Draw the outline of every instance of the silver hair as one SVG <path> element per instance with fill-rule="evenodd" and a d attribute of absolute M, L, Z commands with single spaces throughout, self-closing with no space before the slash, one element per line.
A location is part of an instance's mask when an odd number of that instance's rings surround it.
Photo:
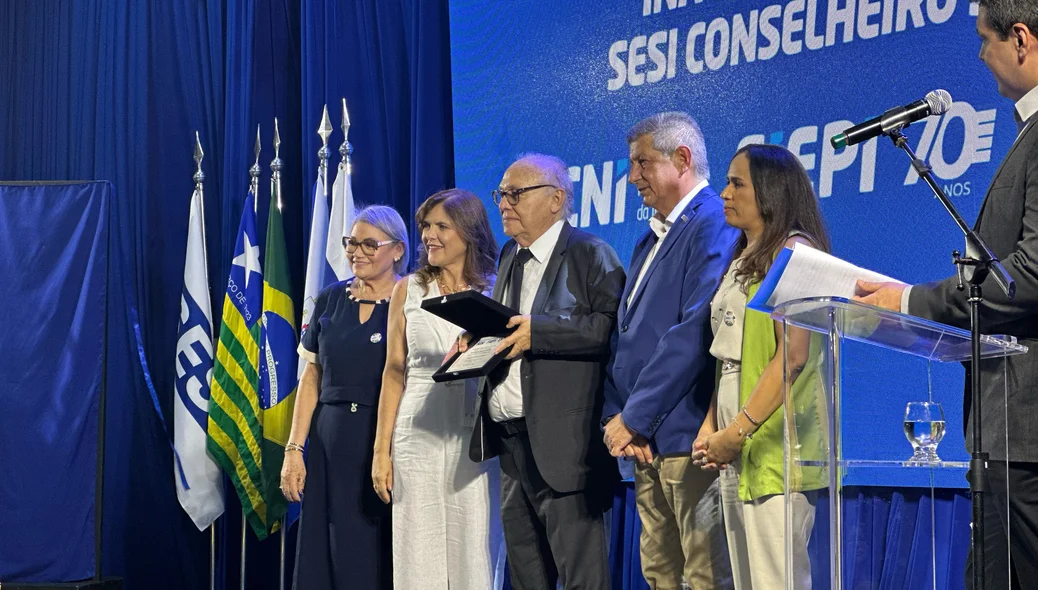
<path fill-rule="evenodd" d="M 356 215 L 353 225 L 360 222 L 367 223 L 387 235 L 390 239 L 397 240 L 401 243 L 404 249 L 404 254 L 394 264 L 394 270 L 397 275 L 402 275 L 406 273 L 408 266 L 409 243 L 406 225 L 398 212 L 392 207 L 381 205 L 373 205 L 362 208 Z M 352 232 L 353 227 L 349 228 Z"/>
<path fill-rule="evenodd" d="M 521 153 L 514 163 L 522 162 L 530 164 L 542 172 L 545 182 L 556 186 L 564 191 L 563 219 L 567 219 L 572 215 L 574 207 L 573 182 L 569 174 L 568 166 L 563 160 L 555 156 L 533 152 Z"/>
<path fill-rule="evenodd" d="M 698 123 L 687 113 L 674 111 L 655 114 L 635 124 L 627 134 L 626 141 L 630 145 L 643 135 L 650 135 L 653 139 L 653 148 L 670 157 L 681 145 L 687 146 L 691 153 L 691 161 L 699 178 L 703 180 L 710 180 L 710 171 L 704 137 Z"/>

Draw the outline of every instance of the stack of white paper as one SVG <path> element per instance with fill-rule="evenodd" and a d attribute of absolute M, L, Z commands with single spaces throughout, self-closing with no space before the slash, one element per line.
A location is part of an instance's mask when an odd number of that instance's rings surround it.
<path fill-rule="evenodd" d="M 785 248 L 778 256 L 763 280 L 760 288 L 748 305 L 752 309 L 769 313 L 777 306 L 788 301 L 811 297 L 837 297 L 850 298 L 855 295 L 855 285 L 858 280 L 877 282 L 900 282 L 887 276 L 862 268 L 804 244 L 798 242 L 793 249 Z"/>

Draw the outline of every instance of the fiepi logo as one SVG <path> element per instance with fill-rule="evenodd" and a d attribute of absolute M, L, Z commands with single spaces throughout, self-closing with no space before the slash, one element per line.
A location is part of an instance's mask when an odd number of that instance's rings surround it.
<path fill-rule="evenodd" d="M 918 157 L 929 162 L 936 177 L 946 182 L 942 187 L 949 196 L 963 196 L 972 194 L 971 182 L 967 180 L 957 182 L 973 164 L 990 162 L 996 109 L 979 111 L 968 102 L 960 101 L 953 104 L 949 111 L 940 117 L 930 117 L 910 128 L 909 136 Z M 881 137 L 839 150 L 832 147 L 829 138 L 853 125 L 852 121 L 838 120 L 820 127 L 816 125 L 797 128 L 787 138 L 783 132 L 747 135 L 739 143 L 739 147 L 753 143 L 772 143 L 784 145 L 799 158 L 809 173 L 817 169 L 817 190 L 820 198 L 832 197 L 834 181 L 838 174 L 858 173 L 858 188 L 861 193 L 873 192 L 875 186 L 877 142 L 889 140 Z M 920 179 L 905 158 L 906 173 L 903 184 L 908 186 L 918 183 Z"/>

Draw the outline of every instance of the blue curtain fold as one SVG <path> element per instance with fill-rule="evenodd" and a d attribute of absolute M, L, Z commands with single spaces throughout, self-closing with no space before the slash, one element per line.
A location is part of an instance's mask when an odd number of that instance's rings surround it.
<path fill-rule="evenodd" d="M 410 224 L 413 245 L 417 243 L 412 213 L 427 196 L 454 183 L 448 14 L 447 3 L 398 0 L 366 0 L 346 3 L 333 0 L 303 0 L 301 9 L 302 81 L 303 187 L 310 187 L 316 177 L 320 139 L 316 133 L 320 123 L 323 105 L 327 104 L 334 131 L 330 141 L 332 168 L 339 162 L 338 149 L 343 139 L 341 131 L 341 99 L 345 97 L 352 121 L 348 136 L 353 147 L 353 191 L 357 204 L 386 204 L 397 208 Z"/>
<path fill-rule="evenodd" d="M 316 172 L 320 107 L 327 101 L 338 129 L 338 97 L 346 96 L 351 106 L 355 193 L 360 202 L 392 204 L 409 218 L 416 200 L 453 183 L 447 4 L 369 0 L 349 3 L 283 0 L 173 0 L 169 2 L 112 3 L 101 0 L 57 0 L 50 2 L 6 2 L 0 10 L 0 180 L 107 179 L 116 187 L 111 208 L 112 256 L 108 435 L 104 532 L 104 572 L 124 576 L 128 588 L 200 588 L 207 583 L 208 535 L 195 530 L 176 500 L 169 440 L 148 393 L 138 347 L 147 364 L 163 415 L 168 418 L 172 402 L 175 348 L 189 200 L 192 188 L 194 131 L 198 131 L 205 152 L 206 224 L 214 313 L 217 317 L 247 183 L 257 123 L 262 126 L 260 217 L 265 217 L 275 115 L 280 121 L 285 229 L 295 288 L 301 293 L 309 191 Z M 237 585 L 239 517 L 236 499 L 228 495 L 228 515 L 221 521 L 218 587 Z M 249 540 L 249 588 L 276 588 L 278 543 Z M 332 141 L 335 166 L 342 137 L 338 130 Z"/>
<path fill-rule="evenodd" d="M 274 115 L 280 119 L 285 228 L 298 302 L 310 212 L 309 192 L 316 174 L 321 106 L 328 104 L 333 126 L 331 166 L 338 163 L 340 97 L 345 97 L 350 108 L 354 195 L 359 203 L 392 204 L 407 218 L 427 195 L 454 183 L 448 3 L 411 0 L 179 0 L 121 3 L 98 0 L 0 2 L 0 180 L 107 179 L 115 185 L 110 216 L 112 245 L 108 324 L 110 329 L 104 572 L 124 576 L 127 589 L 202 588 L 207 585 L 209 536 L 196 530 L 176 500 L 170 443 L 146 388 L 136 332 L 158 396 L 159 408 L 168 419 L 173 397 L 174 359 L 196 129 L 205 149 L 206 224 L 214 318 L 219 310 L 249 175 L 257 122 L 262 126 L 260 217 L 265 218 Z M 969 518 L 968 498 L 961 492 L 945 491 L 933 502 L 915 492 L 862 488 L 846 515 L 854 551 L 847 575 L 853 580 L 883 580 L 873 587 L 917 587 L 928 574 L 929 550 L 916 533 L 932 508 L 938 516 L 937 587 L 959 588 L 968 539 L 960 534 Z M 621 485 L 614 505 L 611 554 L 616 588 L 643 588 L 637 544 L 640 529 L 631 489 Z M 218 526 L 218 588 L 237 587 L 240 515 L 235 495 L 227 493 L 227 513 Z M 277 588 L 278 538 L 260 544 L 248 535 L 249 589 Z M 821 526 L 812 546 L 827 534 Z M 288 544 L 289 574 L 294 551 Z"/>

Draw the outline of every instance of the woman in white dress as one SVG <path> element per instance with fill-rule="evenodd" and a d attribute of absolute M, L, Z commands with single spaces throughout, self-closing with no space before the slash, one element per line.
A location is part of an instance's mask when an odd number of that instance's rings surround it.
<path fill-rule="evenodd" d="M 477 411 L 476 384 L 471 380 L 436 383 L 431 379 L 460 335 L 462 329 L 420 308 L 422 300 L 468 289 L 487 292 L 491 289 L 498 251 L 484 206 L 477 196 L 465 190 L 449 189 L 432 195 L 417 211 L 416 219 L 421 238 L 419 268 L 415 273 L 398 281 L 390 303 L 387 358 L 382 381 L 372 475 L 374 489 L 384 503 L 392 502 L 394 587 L 403 590 L 484 590 L 502 587 L 504 563 L 504 547 L 499 514 L 498 466 L 493 462 L 475 463 L 468 458 L 468 447 Z"/>

